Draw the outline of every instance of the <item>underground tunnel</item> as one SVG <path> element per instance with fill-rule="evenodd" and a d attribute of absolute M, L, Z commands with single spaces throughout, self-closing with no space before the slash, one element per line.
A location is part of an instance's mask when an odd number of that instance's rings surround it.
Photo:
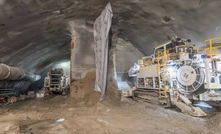
<path fill-rule="evenodd" d="M 130 0 L 126 1 L 120 0 L 62 0 L 58 1 L 50 0 L 0 0 L 0 133 L 7 134 L 54 134 L 58 133 L 69 134 L 125 134 L 162 134 L 188 134 L 205 134 L 220 133 L 221 129 L 221 35 L 220 23 L 221 17 L 220 10 L 221 2 L 217 0 L 172 0 Z"/>

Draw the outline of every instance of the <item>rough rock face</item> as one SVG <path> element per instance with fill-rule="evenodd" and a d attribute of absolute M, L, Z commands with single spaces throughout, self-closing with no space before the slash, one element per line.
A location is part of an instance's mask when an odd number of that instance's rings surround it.
<path fill-rule="evenodd" d="M 83 21 L 84 23 L 78 28 L 78 33 L 83 33 L 85 37 L 91 36 L 93 31 L 83 32 L 79 32 L 82 29 L 92 28 L 94 21 L 99 15 L 109 0 L 92 0 L 88 1 L 84 0 L 62 0 L 58 1 L 50 0 L 0 0 L 0 62 L 2 62 L 25 68 L 34 72 L 41 73 L 48 68 L 59 62 L 70 58 L 70 45 L 72 34 L 76 29 L 70 26 L 70 22 Z M 221 4 L 221 1 L 217 0 L 172 0 L 153 0 L 111 0 L 114 15 L 113 24 L 113 32 L 118 36 L 130 42 L 145 54 L 151 54 L 152 50 L 154 46 L 167 40 L 167 36 L 172 36 L 176 35 L 187 38 L 191 38 L 195 44 L 199 44 L 205 39 L 210 37 L 219 36 L 221 33 L 221 28 L 220 24 L 221 16 L 219 12 Z M 83 42 L 85 46 L 81 48 L 89 47 L 93 43 Z M 75 24 L 79 27 L 79 23 Z M 82 40 L 86 40 L 85 38 L 81 38 Z M 84 54 L 82 54 L 83 59 Z"/>
<path fill-rule="evenodd" d="M 70 21 L 81 20 L 85 21 L 85 25 L 93 26 L 93 22 L 105 6 L 107 2 L 103 1 L 99 1 L 93 0 L 89 2 L 80 0 L 76 1 L 70 0 L 65 0 L 59 1 L 49 0 L 45 1 L 41 0 L 21 0 L 15 1 L 11 0 L 3 1 L 1 0 L 0 5 L 0 47 L 0 62 L 2 62 L 22 67 L 35 72 L 36 71 L 40 73 L 44 70 L 59 62 L 70 58 L 70 45 L 72 34 L 72 28 L 70 25 Z"/>
<path fill-rule="evenodd" d="M 215 0 L 193 0 L 195 1 L 187 0 L 184 1 L 180 0 L 162 0 L 144 0 L 146 1 L 138 0 L 130 0 L 126 2 L 115 0 L 117 2 L 112 2 L 113 8 L 115 15 L 115 21 L 114 25 L 118 26 L 118 31 L 119 36 L 126 38 L 131 42 L 145 54 L 149 54 L 152 52 L 154 45 L 167 41 L 167 35 L 172 36 L 177 35 L 186 38 L 191 38 L 194 43 L 198 44 L 202 43 L 205 39 L 216 36 L 220 36 L 221 32 L 220 25 L 221 15 L 218 11 L 221 5 L 221 1 Z"/>

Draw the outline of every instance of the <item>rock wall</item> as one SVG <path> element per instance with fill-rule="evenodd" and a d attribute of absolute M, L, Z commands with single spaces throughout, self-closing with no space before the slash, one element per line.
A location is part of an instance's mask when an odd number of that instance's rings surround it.
<path fill-rule="evenodd" d="M 128 82 L 130 82 L 130 78 L 128 78 L 127 72 L 130 68 L 130 67 L 134 65 L 134 63 L 137 63 L 138 59 L 139 59 L 144 56 L 144 55 L 129 42 L 121 38 L 119 38 L 116 36 L 114 36 L 110 51 L 109 56 L 108 76 L 108 91 L 110 91 L 115 94 L 118 95 L 118 92 L 121 90 L 129 88 L 129 86 Z"/>
<path fill-rule="evenodd" d="M 72 36 L 71 55 L 71 76 L 72 80 L 79 79 L 83 78 L 85 72 L 90 69 L 95 68 L 95 62 L 94 45 L 93 34 L 92 27 L 87 26 L 86 22 L 84 21 L 77 21 L 70 23 L 70 24 L 73 30 L 72 31 Z"/>

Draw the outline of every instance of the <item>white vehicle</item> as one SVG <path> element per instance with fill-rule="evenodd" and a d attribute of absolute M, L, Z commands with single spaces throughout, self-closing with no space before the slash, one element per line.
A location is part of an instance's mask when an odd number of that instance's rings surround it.
<path fill-rule="evenodd" d="M 51 69 L 49 72 L 47 77 L 45 77 L 44 84 L 44 88 L 50 92 L 48 93 L 59 93 L 66 94 L 69 89 L 70 81 L 69 83 L 69 78 L 64 73 L 63 69 L 61 68 L 54 68 L 56 69 Z"/>
<path fill-rule="evenodd" d="M 220 51 L 221 47 L 220 44 L 213 48 L 214 43 L 218 38 L 208 40 L 210 43 L 210 47 L 202 50 L 202 51 L 195 48 L 195 46 L 189 44 L 190 40 L 176 38 L 172 38 L 171 40 L 159 46 L 154 49 L 154 54 L 150 56 L 144 57 L 140 60 L 138 62 L 140 69 L 138 69 L 136 74 L 137 80 L 136 90 L 133 91 L 131 95 L 135 99 L 145 99 L 150 101 L 152 99 L 147 96 L 157 92 L 160 102 L 160 103 L 169 104 L 175 105 L 183 111 L 188 113 L 194 116 L 204 116 L 207 114 L 197 107 L 192 106 L 192 100 L 209 101 L 221 101 L 221 55 Z"/>

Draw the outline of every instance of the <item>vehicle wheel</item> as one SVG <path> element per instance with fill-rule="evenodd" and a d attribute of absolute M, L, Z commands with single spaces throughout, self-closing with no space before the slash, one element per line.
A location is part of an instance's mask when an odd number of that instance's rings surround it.
<path fill-rule="evenodd" d="M 2 99 L 3 105 L 8 105 L 10 102 L 10 97 L 9 96 L 5 96 L 3 100 Z"/>

